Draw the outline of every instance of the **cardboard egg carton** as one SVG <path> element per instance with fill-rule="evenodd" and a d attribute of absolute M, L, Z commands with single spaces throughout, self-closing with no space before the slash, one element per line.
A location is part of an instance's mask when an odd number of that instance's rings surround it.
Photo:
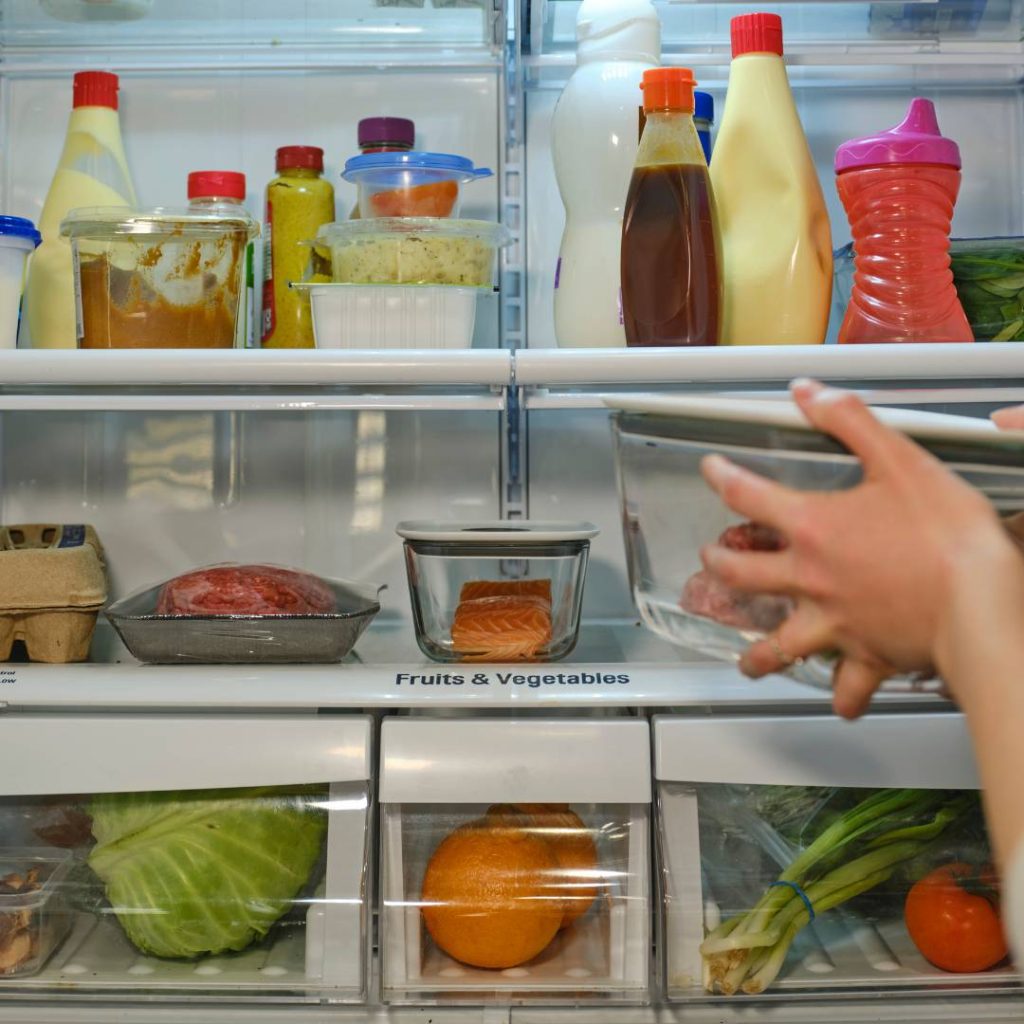
<path fill-rule="evenodd" d="M 30 660 L 53 663 L 81 662 L 87 658 L 97 616 L 107 597 L 103 550 L 95 530 L 86 525 L 25 524 L 0 527 L 0 661 L 9 660 L 14 641 L 23 640 Z"/>

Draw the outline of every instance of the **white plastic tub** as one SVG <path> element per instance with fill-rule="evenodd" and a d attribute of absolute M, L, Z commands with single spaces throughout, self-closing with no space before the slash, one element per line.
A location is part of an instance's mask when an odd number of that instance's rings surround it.
<path fill-rule="evenodd" d="M 12 349 L 16 347 L 19 320 L 20 304 L 23 287 L 26 259 L 39 243 L 40 236 L 32 222 L 21 217 L 0 216 L 0 349 Z"/>
<path fill-rule="evenodd" d="M 311 301 L 316 348 L 386 349 L 468 348 L 472 345 L 479 288 L 449 286 L 359 285 L 326 283 L 306 285 Z"/>

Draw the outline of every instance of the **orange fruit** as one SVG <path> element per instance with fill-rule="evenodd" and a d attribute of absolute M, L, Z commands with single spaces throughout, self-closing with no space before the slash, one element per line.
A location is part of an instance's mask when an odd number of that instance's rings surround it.
<path fill-rule="evenodd" d="M 562 927 L 566 927 L 587 913 L 599 892 L 595 873 L 598 868 L 598 858 L 596 845 L 584 822 L 565 804 L 515 804 L 491 806 L 487 814 L 506 820 L 516 820 L 519 826 L 549 843 L 558 863 L 559 871 L 554 880 L 555 890 L 563 901 L 565 914 Z"/>
<path fill-rule="evenodd" d="M 550 887 L 549 878 L 558 871 L 558 863 L 550 845 L 529 832 L 491 819 L 478 820 L 453 831 L 438 845 L 427 866 L 422 885 L 422 914 L 426 928 L 436 945 L 451 957 L 470 966 L 499 969 L 517 966 L 534 958 L 546 948 L 558 932 L 564 916 L 561 898 L 544 898 Z"/>

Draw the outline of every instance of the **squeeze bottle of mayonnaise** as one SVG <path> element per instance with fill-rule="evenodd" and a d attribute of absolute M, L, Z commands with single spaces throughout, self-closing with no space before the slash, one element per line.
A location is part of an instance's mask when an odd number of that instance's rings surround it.
<path fill-rule="evenodd" d="M 40 226 L 43 241 L 30 260 L 19 345 L 40 348 L 73 348 L 77 346 L 76 307 L 72 255 L 69 241 L 60 236 L 60 224 L 70 209 L 95 206 L 136 206 L 136 201 L 121 138 L 118 114 L 118 76 L 104 71 L 84 71 L 74 75 L 73 107 L 60 160 L 42 210 Z"/>
<path fill-rule="evenodd" d="M 724 316 L 721 344 L 821 344 L 825 339 L 830 311 L 833 270 L 831 231 L 823 193 L 792 96 L 783 59 L 782 21 L 779 15 L 760 13 L 734 17 L 731 22 L 732 62 L 725 108 L 715 146 L 711 175 L 723 248 Z"/>

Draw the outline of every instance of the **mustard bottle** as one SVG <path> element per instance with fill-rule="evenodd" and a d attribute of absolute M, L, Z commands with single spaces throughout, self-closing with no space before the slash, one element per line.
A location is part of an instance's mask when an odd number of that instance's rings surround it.
<path fill-rule="evenodd" d="M 263 270 L 262 346 L 268 348 L 313 348 L 314 344 L 311 310 L 307 294 L 289 287 L 290 283 L 304 278 L 312 250 L 304 243 L 314 240 L 321 225 L 335 220 L 334 189 L 323 177 L 323 149 L 310 146 L 286 146 L 278 149 L 276 155 L 277 176 L 267 186 Z M 315 267 L 314 280 L 331 280 L 327 268 Z"/>

